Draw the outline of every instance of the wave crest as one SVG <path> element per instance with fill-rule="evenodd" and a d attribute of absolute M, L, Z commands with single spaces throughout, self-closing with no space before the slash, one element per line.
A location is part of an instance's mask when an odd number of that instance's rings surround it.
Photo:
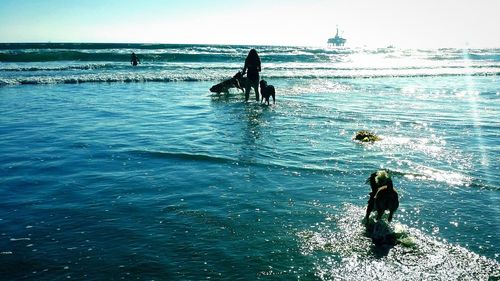
<path fill-rule="evenodd" d="M 199 73 L 194 72 L 190 73 L 170 72 L 156 72 L 145 72 L 141 73 L 133 72 L 123 72 L 113 73 L 109 72 L 84 74 L 73 74 L 54 76 L 41 76 L 0 77 L 0 85 L 23 85 L 27 84 L 31 85 L 46 84 L 69 84 L 92 83 L 129 83 L 152 82 L 191 82 L 212 81 L 217 84 L 220 80 L 229 78 L 229 75 L 223 75 L 228 71 L 217 73 Z M 383 73 L 377 74 L 350 73 L 344 74 L 311 74 L 295 72 L 296 73 L 266 73 L 265 79 L 356 79 L 389 78 L 432 77 L 463 76 L 500 76 L 500 71 L 498 72 L 460 73 L 443 73 L 439 74 L 425 73 L 418 74 L 414 73 L 400 74 Z"/>

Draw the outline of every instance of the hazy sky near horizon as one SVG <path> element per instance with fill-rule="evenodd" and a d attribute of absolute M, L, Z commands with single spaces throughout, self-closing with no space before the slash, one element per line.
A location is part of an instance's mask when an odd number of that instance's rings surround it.
<path fill-rule="evenodd" d="M 337 25 L 350 46 L 362 46 L 435 47 L 500 47 L 500 16 L 500 0 L 349 0 L 261 0 L 247 1 L 213 0 L 83 0 L 79 1 L 57 0 L 0 0 L 0 42 L 103 42 L 219 44 L 272 45 L 294 45 L 325 46 L 328 38 L 334 36 Z"/>

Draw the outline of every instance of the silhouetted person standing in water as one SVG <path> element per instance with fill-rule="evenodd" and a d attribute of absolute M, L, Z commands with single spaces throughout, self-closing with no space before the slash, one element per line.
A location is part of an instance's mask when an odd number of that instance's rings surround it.
<path fill-rule="evenodd" d="M 259 101 L 259 82 L 260 80 L 259 73 L 261 70 L 261 61 L 259 55 L 255 49 L 251 49 L 248 54 L 245 62 L 242 74 L 247 73 L 247 76 L 249 83 L 247 83 L 245 91 L 245 101 L 248 101 L 251 87 L 253 87 L 256 94 L 256 100 Z"/>
<path fill-rule="evenodd" d="M 137 66 L 140 62 L 139 58 L 137 56 L 134 52 L 132 52 L 131 59 L 131 63 L 133 66 Z"/>

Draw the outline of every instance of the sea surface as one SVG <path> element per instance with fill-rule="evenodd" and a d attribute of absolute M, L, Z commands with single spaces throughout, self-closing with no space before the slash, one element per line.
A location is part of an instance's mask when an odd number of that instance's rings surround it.
<path fill-rule="evenodd" d="M 273 46 L 179 45 L 149 44 L 0 44 L 0 280 L 500 280 L 500 49 L 454 49 L 344 48 Z M 250 48 L 256 48 L 262 60 L 261 76 L 277 89 L 277 104 L 266 106 L 254 101 L 244 102 L 244 94 L 235 89 L 220 95 L 209 92 L 208 88 L 239 71 Z M 393 222 L 362 223 L 370 188 L 364 181 L 374 170 L 389 169 L 401 200 Z M 358 130 L 370 130 L 383 139 L 369 144 L 352 140 Z M 130 65 L 130 53 L 136 52 L 142 64 L 134 68 Z"/>

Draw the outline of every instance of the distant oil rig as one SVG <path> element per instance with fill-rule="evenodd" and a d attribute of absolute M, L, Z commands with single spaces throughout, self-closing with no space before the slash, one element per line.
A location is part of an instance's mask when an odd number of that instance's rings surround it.
<path fill-rule="evenodd" d="M 344 46 L 346 39 L 339 36 L 338 25 L 336 29 L 336 33 L 335 37 L 331 38 L 329 38 L 327 42 L 329 47 L 338 46 Z"/>

